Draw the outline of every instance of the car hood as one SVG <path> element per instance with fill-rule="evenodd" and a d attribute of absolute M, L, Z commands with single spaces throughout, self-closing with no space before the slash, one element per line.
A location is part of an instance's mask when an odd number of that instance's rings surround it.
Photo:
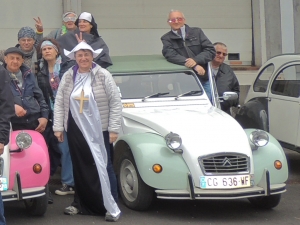
<path fill-rule="evenodd" d="M 132 120 L 158 133 L 163 136 L 164 136 L 171 132 L 179 134 L 181 136 L 183 144 L 183 148 L 188 149 L 194 149 L 197 142 L 198 142 L 198 146 L 201 146 L 202 154 L 208 154 L 216 152 L 220 152 L 220 146 L 222 151 L 231 152 L 240 152 L 241 147 L 247 150 L 247 155 L 249 155 L 251 151 L 249 144 L 248 138 L 240 125 L 228 114 L 214 107 L 194 107 L 192 108 L 179 106 L 181 107 L 151 108 L 144 108 L 125 110 L 123 112 L 124 119 Z"/>

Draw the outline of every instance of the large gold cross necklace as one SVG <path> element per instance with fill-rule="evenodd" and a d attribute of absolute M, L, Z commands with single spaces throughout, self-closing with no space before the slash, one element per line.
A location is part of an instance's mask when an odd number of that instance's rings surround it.
<path fill-rule="evenodd" d="M 84 82 L 82 82 L 83 77 L 81 80 L 81 75 L 79 79 L 81 81 L 82 87 L 81 93 L 80 97 L 76 97 L 73 99 L 81 101 L 80 102 L 80 106 L 79 113 L 82 113 L 83 111 L 83 107 L 84 101 L 89 101 L 89 98 L 85 98 L 84 95 L 84 86 L 88 78 L 87 76 Z M 89 75 L 90 74 L 86 75 L 89 76 Z"/>

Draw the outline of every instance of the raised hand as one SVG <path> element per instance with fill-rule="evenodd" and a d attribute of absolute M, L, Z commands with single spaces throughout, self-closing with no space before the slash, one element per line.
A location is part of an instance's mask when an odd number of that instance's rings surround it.
<path fill-rule="evenodd" d="M 41 20 L 40 17 L 36 17 L 38 18 L 32 18 L 34 19 L 36 23 L 35 22 L 35 26 L 38 32 L 42 32 L 43 30 L 43 25 Z"/>
<path fill-rule="evenodd" d="M 78 43 L 83 42 L 87 42 L 83 39 L 82 34 L 82 33 L 81 31 L 78 37 L 78 34 L 75 34 L 76 38 L 78 42 Z"/>

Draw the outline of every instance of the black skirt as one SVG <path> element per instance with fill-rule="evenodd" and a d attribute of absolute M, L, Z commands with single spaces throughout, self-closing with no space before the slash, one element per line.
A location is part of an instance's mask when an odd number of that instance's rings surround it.
<path fill-rule="evenodd" d="M 88 144 L 73 118 L 71 113 L 69 111 L 68 130 L 67 134 L 69 145 L 70 153 L 73 165 L 73 172 L 75 187 L 75 191 L 74 200 L 71 205 L 75 207 L 79 210 L 81 214 L 100 215 L 104 215 L 106 211 L 104 206 L 101 188 L 101 185 L 96 165 L 92 154 Z M 107 131 L 105 131 L 107 134 L 104 135 L 105 142 L 109 141 L 109 136 Z"/>

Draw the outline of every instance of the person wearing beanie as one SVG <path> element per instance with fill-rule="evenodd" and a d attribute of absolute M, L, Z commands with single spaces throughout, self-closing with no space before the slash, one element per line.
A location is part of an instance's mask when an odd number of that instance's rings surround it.
<path fill-rule="evenodd" d="M 35 62 L 37 62 L 37 56 L 36 47 L 38 43 L 37 40 L 36 32 L 30 27 L 26 26 L 27 27 L 22 27 L 19 31 L 17 35 L 18 40 L 18 44 L 15 47 L 19 48 L 22 52 L 24 56 L 24 64 L 29 68 L 30 68 L 32 73 L 36 72 L 35 71 Z M 0 60 L 3 64 L 5 62 L 4 58 L 6 54 L 4 54 L 6 50 L 0 50 Z"/>

